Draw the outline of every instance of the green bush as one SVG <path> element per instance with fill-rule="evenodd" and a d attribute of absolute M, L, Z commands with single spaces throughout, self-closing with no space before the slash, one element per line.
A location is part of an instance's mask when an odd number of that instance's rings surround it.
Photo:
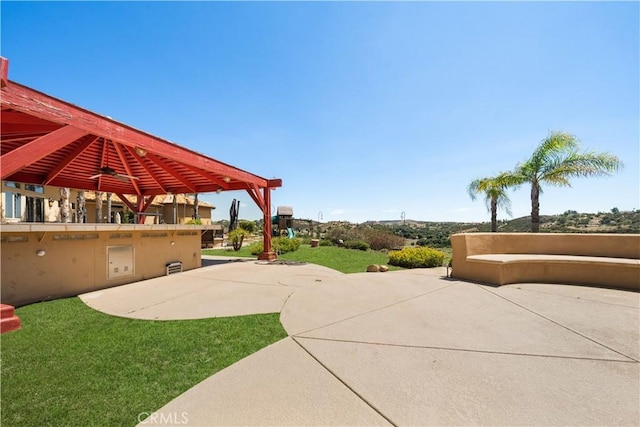
<path fill-rule="evenodd" d="M 238 228 L 245 230 L 250 234 L 255 233 L 257 230 L 257 225 L 255 221 L 244 220 L 240 220 L 238 224 Z"/>
<path fill-rule="evenodd" d="M 389 229 L 384 229 L 372 228 L 363 230 L 363 240 L 367 242 L 371 249 L 378 251 L 384 249 L 388 249 L 388 250 L 400 248 L 404 247 L 404 241 L 403 237 L 392 233 Z"/>
<path fill-rule="evenodd" d="M 319 242 L 319 246 L 331 246 L 334 244 L 329 240 L 325 239 L 321 239 Z"/>
<path fill-rule="evenodd" d="M 407 247 L 398 251 L 393 251 L 389 253 L 389 264 L 392 265 L 408 268 L 429 268 L 442 266 L 445 258 L 445 253 L 435 249 L 424 247 Z"/>
<path fill-rule="evenodd" d="M 367 251 L 370 247 L 368 243 L 364 241 L 360 240 L 349 240 L 345 242 L 344 243 L 344 247 L 348 249 L 355 249 L 365 251 Z"/>
<path fill-rule="evenodd" d="M 296 238 L 291 239 L 286 237 L 276 237 L 272 239 L 272 250 L 277 253 L 282 254 L 289 252 L 293 252 L 298 250 L 301 242 L 300 239 Z M 250 251 L 252 255 L 257 255 L 263 252 L 263 241 L 253 243 L 250 247 Z"/>

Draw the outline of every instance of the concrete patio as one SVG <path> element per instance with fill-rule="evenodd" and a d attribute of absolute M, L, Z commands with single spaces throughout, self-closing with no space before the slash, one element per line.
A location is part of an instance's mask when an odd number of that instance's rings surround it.
<path fill-rule="evenodd" d="M 217 373 L 167 404 L 140 425 L 439 425 L 640 425 L 640 302 L 639 293 L 590 287 L 540 284 L 525 284 L 494 287 L 445 278 L 444 269 L 416 270 L 345 275 L 317 265 L 269 265 L 253 260 L 207 257 L 201 269 L 86 294 L 81 297 L 89 306 L 113 315 L 145 319 L 180 319 L 278 312 L 289 337 L 266 348 Z"/>

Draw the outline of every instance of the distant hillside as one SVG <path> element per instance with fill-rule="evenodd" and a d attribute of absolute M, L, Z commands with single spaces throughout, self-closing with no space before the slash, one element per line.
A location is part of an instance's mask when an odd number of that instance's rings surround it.
<path fill-rule="evenodd" d="M 640 233 L 640 211 L 618 211 L 614 208 L 613 212 L 585 213 L 579 213 L 575 211 L 569 211 L 559 215 L 541 215 L 540 220 L 540 232 L 546 232 L 569 233 L 573 232 L 614 233 Z M 375 226 L 384 226 L 401 230 L 406 233 L 411 230 L 418 231 L 427 230 L 431 232 L 438 232 L 452 234 L 463 232 L 490 232 L 490 222 L 472 223 L 448 222 L 436 222 L 409 220 L 388 220 L 386 221 L 369 221 L 364 225 Z M 498 232 L 529 232 L 531 228 L 531 216 L 526 216 L 507 221 L 498 222 Z"/>
<path fill-rule="evenodd" d="M 360 224 L 355 224 L 344 221 L 319 222 L 311 219 L 294 219 L 294 229 L 302 236 L 311 234 L 315 235 L 319 232 L 323 234 L 335 227 L 359 227 L 388 228 L 393 234 L 401 235 L 407 239 L 420 240 L 429 245 L 450 245 L 450 235 L 465 232 L 490 232 L 490 222 L 467 223 L 463 222 L 437 222 L 410 220 L 394 220 L 370 221 Z M 568 211 L 559 215 L 544 215 L 540 217 L 540 231 L 558 233 L 629 233 L 640 234 L 640 210 L 628 211 L 619 211 L 613 208 L 612 212 L 586 213 L 579 213 L 575 211 Z M 529 216 L 498 222 L 498 232 L 530 232 L 531 226 Z M 260 227 L 262 221 L 256 221 Z"/>

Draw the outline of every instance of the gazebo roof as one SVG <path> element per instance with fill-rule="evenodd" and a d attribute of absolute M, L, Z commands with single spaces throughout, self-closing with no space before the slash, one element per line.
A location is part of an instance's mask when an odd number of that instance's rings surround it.
<path fill-rule="evenodd" d="M 119 195 L 136 195 L 151 202 L 156 195 L 183 193 L 199 193 L 235 190 L 247 190 L 257 204 L 264 209 L 264 200 L 259 190 L 280 187 L 282 183 L 281 179 L 266 179 L 206 156 L 106 117 L 8 80 L 8 60 L 0 57 L 1 87 L 1 145 L 0 170 L 2 179 L 27 183 L 115 193 Z"/>

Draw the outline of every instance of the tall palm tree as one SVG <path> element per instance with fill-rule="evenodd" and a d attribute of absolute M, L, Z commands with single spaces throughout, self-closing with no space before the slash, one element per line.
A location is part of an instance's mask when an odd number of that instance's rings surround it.
<path fill-rule="evenodd" d="M 528 160 L 516 166 L 515 174 L 519 182 L 531 184 L 531 232 L 539 232 L 540 221 L 539 216 L 539 197 L 542 190 L 541 183 L 556 186 L 570 186 L 569 178 L 578 177 L 594 177 L 607 176 L 623 167 L 622 162 L 615 156 L 611 154 L 586 151 L 579 152 L 579 141 L 575 136 L 562 132 L 552 131 L 539 145 Z"/>
<path fill-rule="evenodd" d="M 475 200 L 478 194 L 483 194 L 485 198 L 485 203 L 488 211 L 491 212 L 491 232 L 497 232 L 497 213 L 498 209 L 503 209 L 507 214 L 511 216 L 511 203 L 507 193 L 509 187 L 517 186 L 520 183 L 514 175 L 510 173 L 503 172 L 495 177 L 491 177 L 476 179 L 469 184 L 468 188 L 468 192 L 472 200 Z"/>

